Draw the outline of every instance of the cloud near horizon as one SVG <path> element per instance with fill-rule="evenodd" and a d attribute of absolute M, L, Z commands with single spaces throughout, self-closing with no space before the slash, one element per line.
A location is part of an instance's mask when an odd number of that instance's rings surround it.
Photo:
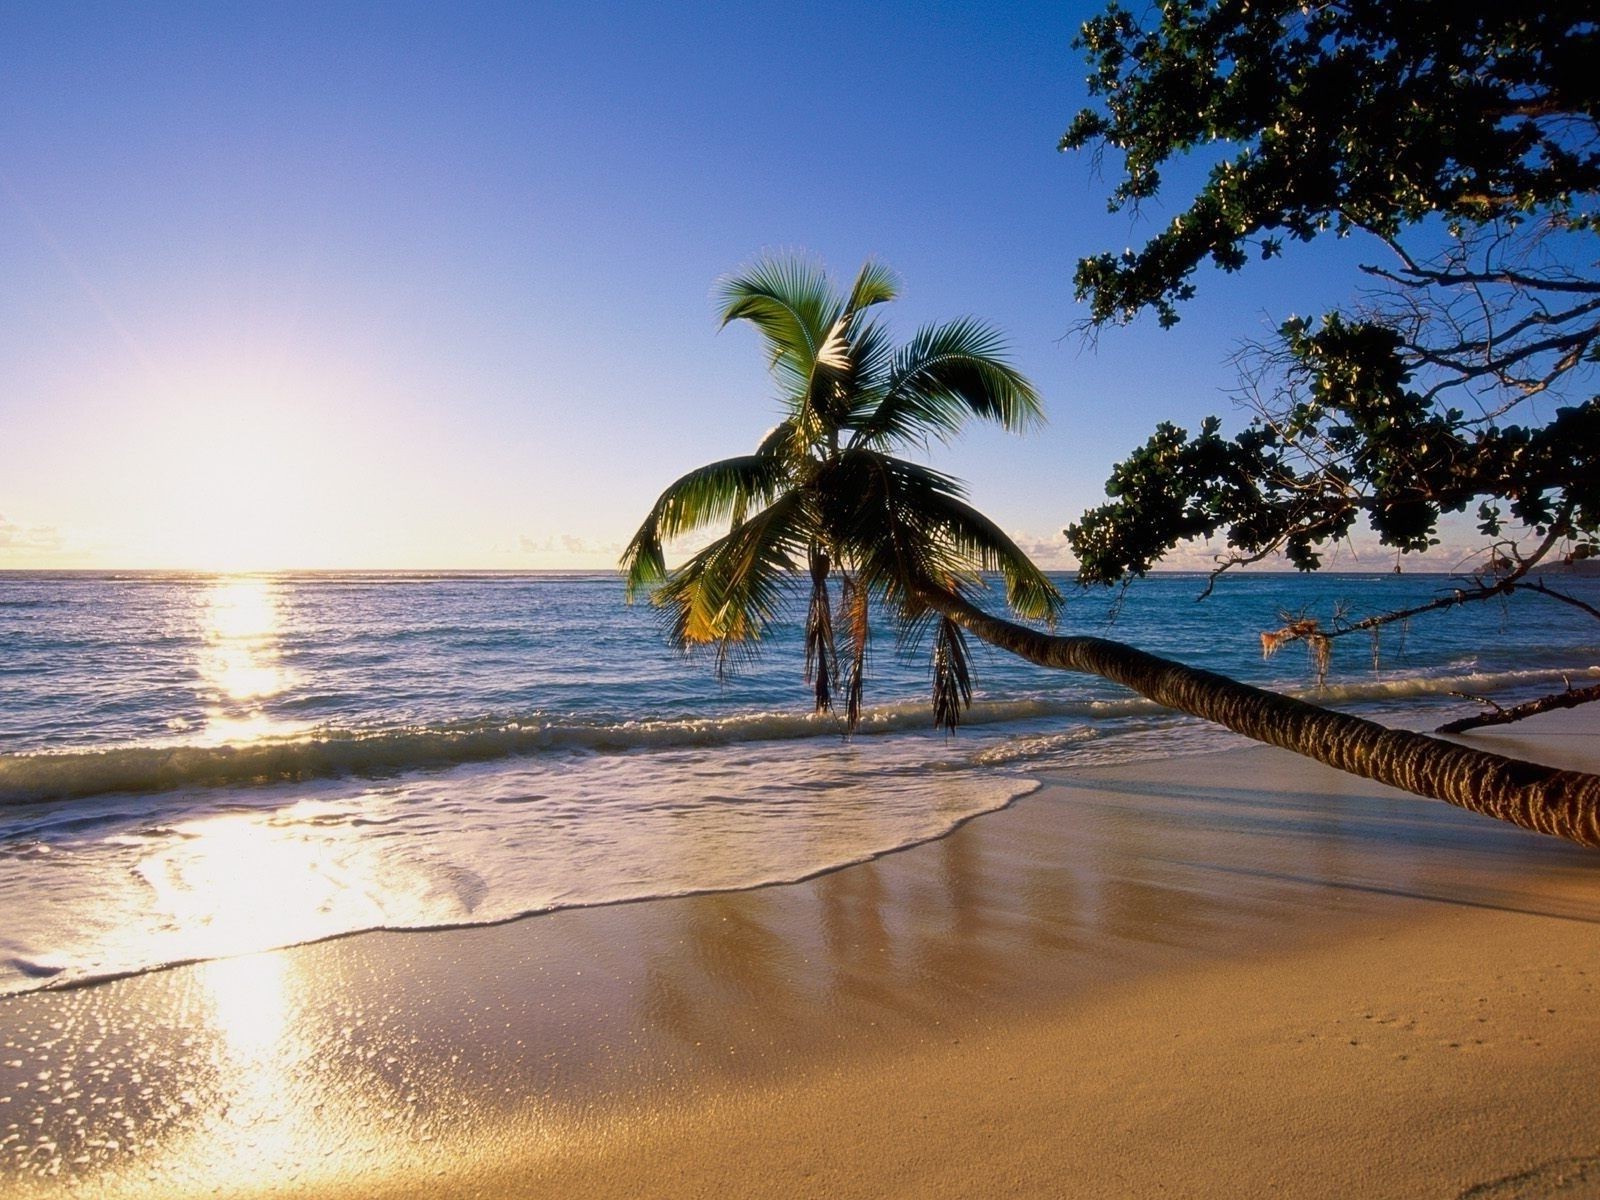
<path fill-rule="evenodd" d="M 603 558 L 607 560 L 606 565 L 614 565 L 624 548 L 622 543 L 617 541 L 598 542 L 572 534 L 556 534 L 538 538 L 524 534 L 518 537 L 518 549 L 521 554 L 537 557 L 555 557 L 565 559 L 588 559 Z"/>
<path fill-rule="evenodd" d="M 55 556 L 64 552 L 67 547 L 65 538 L 56 526 L 26 525 L 8 519 L 0 513 L 0 559 L 25 556 Z"/>

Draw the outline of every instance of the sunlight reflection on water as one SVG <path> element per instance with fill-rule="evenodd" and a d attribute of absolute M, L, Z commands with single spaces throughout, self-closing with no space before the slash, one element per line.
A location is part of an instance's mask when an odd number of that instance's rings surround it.
<path fill-rule="evenodd" d="M 305 726 L 269 716 L 262 703 L 286 691 L 295 682 L 292 672 L 281 662 L 280 633 L 282 621 L 279 591 L 273 580 L 264 577 L 218 577 L 199 599 L 204 635 L 197 664 L 208 705 L 203 740 L 212 744 L 234 744 L 294 733 Z"/>

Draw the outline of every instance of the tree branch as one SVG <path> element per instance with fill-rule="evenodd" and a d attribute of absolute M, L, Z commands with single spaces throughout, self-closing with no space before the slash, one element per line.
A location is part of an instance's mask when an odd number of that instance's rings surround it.
<path fill-rule="evenodd" d="M 1485 711 L 1441 725 L 1436 732 L 1443 734 L 1459 733 L 1480 727 L 1512 723 L 1545 712 L 1565 709 L 1600 700 L 1600 683 L 1574 690 L 1569 683 L 1567 690 L 1524 702 L 1507 708 L 1494 704 L 1491 711 Z"/>

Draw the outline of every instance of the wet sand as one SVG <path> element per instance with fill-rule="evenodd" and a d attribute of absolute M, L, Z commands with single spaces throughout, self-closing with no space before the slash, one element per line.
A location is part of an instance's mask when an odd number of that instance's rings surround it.
<path fill-rule="evenodd" d="M 1334 773 L 1272 749 L 1256 748 L 1051 777 L 1039 791 L 936 842 L 796 885 L 559 913 L 498 927 L 423 934 L 375 934 L 0 1002 L 0 1194 L 30 1196 L 1030 1196 L 1125 1195 L 1600 1196 L 1600 855 Z M 1595 718 L 1580 711 L 1478 735 L 1484 744 L 1600 769 Z"/>

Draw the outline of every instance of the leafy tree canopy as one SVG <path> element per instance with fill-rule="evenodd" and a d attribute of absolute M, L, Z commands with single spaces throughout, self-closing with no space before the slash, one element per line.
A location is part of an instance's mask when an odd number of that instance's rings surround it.
<path fill-rule="evenodd" d="M 1149 30 L 1117 3 L 1084 25 L 1079 41 L 1091 64 L 1090 90 L 1104 105 L 1079 112 L 1061 142 L 1063 150 L 1102 144 L 1123 152 L 1126 173 L 1111 197 L 1113 210 L 1158 194 L 1164 164 L 1197 148 L 1219 146 L 1229 150 L 1185 211 L 1137 253 L 1095 255 L 1079 264 L 1076 282 L 1096 321 L 1127 320 L 1150 306 L 1166 325 L 1177 321 L 1176 303 L 1193 296 L 1192 273 L 1206 259 L 1229 271 L 1243 267 L 1253 244 L 1265 258 L 1280 252 L 1283 236 L 1305 242 L 1323 231 L 1361 228 L 1385 237 L 1437 213 L 1459 228 L 1546 210 L 1574 228 L 1593 229 L 1594 211 L 1583 206 L 1600 185 L 1600 147 L 1595 136 L 1600 104 L 1600 41 L 1594 7 L 1585 0 L 1522 4 L 1411 0 L 1306 4 L 1275 0 L 1168 0 Z"/>
<path fill-rule="evenodd" d="M 1499 573 L 1482 579 L 1485 595 L 1502 592 L 1547 554 L 1593 555 L 1600 521 L 1600 399 L 1576 395 L 1600 357 L 1600 275 L 1596 200 L 1600 185 L 1600 30 L 1592 3 L 1563 0 L 1525 5 L 1409 0 L 1300 4 L 1277 0 L 1169 0 L 1143 20 L 1114 3 L 1081 30 L 1095 104 L 1076 115 L 1061 148 L 1120 152 L 1124 169 L 1110 201 L 1114 210 L 1162 195 L 1162 168 L 1196 150 L 1218 160 L 1188 205 L 1140 249 L 1081 260 L 1075 282 L 1094 326 L 1128 322 L 1147 310 L 1171 326 L 1206 263 L 1231 271 L 1323 233 L 1370 235 L 1389 261 L 1365 268 L 1369 289 L 1348 312 L 1286 322 L 1276 339 L 1243 352 L 1243 397 L 1256 413 L 1245 431 L 1229 439 L 1212 418 L 1196 434 L 1165 424 L 1113 472 L 1107 503 L 1067 530 L 1088 582 L 1140 575 L 1180 541 L 1224 533 L 1230 548 L 1219 570 L 1281 551 L 1302 570 L 1321 565 L 1321 549 L 1363 521 L 1397 552 L 1421 551 L 1434 542 L 1440 514 L 1474 509 Z M 1531 528 L 1529 547 L 1503 539 L 1508 521 Z"/>

